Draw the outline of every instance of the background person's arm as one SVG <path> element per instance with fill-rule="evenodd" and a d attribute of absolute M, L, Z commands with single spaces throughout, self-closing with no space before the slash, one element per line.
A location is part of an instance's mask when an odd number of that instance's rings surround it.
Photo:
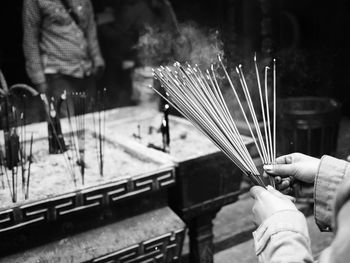
<path fill-rule="evenodd" d="M 40 33 L 41 21 L 41 17 L 40 8 L 36 0 L 24 0 L 23 7 L 23 47 L 26 65 L 26 70 L 29 77 L 34 85 L 38 86 L 45 85 L 46 80 L 42 63 L 39 45 L 41 32 Z"/>
<path fill-rule="evenodd" d="M 88 21 L 88 25 L 86 33 L 86 36 L 90 55 L 93 62 L 94 69 L 94 73 L 98 73 L 97 71 L 101 70 L 104 68 L 105 64 L 101 54 L 97 36 L 96 26 L 94 18 L 94 14 L 92 5 L 90 1 L 88 0 L 87 2 L 88 6 L 87 9 Z"/>

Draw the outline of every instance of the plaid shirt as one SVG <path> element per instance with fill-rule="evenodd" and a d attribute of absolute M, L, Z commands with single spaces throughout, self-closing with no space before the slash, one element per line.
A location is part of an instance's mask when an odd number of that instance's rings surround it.
<path fill-rule="evenodd" d="M 89 0 L 70 0 L 70 4 L 74 11 L 79 16 L 80 25 L 78 26 L 71 17 L 62 4 L 60 0 L 24 0 L 23 7 L 23 18 L 24 30 L 23 47 L 26 60 L 26 70 L 32 82 L 36 84 L 45 82 L 45 74 L 59 73 L 79 78 L 92 74 L 94 67 L 103 66 L 104 62 L 101 55 L 97 39 L 96 26 L 94 21 L 92 4 Z"/>

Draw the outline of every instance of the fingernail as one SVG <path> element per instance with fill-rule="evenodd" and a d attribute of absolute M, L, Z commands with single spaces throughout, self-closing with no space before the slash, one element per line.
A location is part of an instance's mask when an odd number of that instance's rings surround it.
<path fill-rule="evenodd" d="M 270 190 L 275 189 L 270 185 L 268 185 L 267 188 L 267 190 Z"/>
<path fill-rule="evenodd" d="M 272 172 L 273 170 L 273 165 L 264 165 L 263 168 L 266 172 Z"/>

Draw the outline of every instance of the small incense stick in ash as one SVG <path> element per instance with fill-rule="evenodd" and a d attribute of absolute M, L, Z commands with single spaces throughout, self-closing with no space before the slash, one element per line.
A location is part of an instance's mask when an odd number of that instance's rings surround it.
<path fill-rule="evenodd" d="M 227 106 L 221 90 L 216 76 L 217 74 L 212 65 L 204 74 L 197 65 L 193 66 L 190 65 L 184 66 L 176 62 L 172 68 L 162 66 L 153 70 L 155 78 L 159 80 L 162 86 L 165 90 L 165 94 L 158 90 L 152 87 L 156 92 L 173 106 L 180 112 L 196 127 L 201 131 L 233 161 L 248 177 L 256 185 L 266 186 L 265 181 L 258 171 L 238 129 L 233 116 Z M 275 150 L 275 140 L 271 139 L 270 110 L 267 91 L 267 69 L 265 77 L 265 98 L 263 98 L 256 57 L 254 59 L 258 83 L 261 106 L 263 113 L 263 117 L 265 136 L 265 142 L 261 132 L 248 86 L 241 65 L 236 69 L 247 104 L 249 109 L 247 114 L 242 104 L 237 91 L 226 69 L 220 56 L 218 56 L 219 64 L 223 70 L 233 92 L 256 147 L 262 163 L 266 164 L 273 163 L 276 155 Z M 253 120 L 254 131 L 248 119 L 248 115 Z M 270 183 L 274 187 L 274 182 L 271 178 Z"/>
<path fill-rule="evenodd" d="M 32 147 L 33 145 L 33 133 L 31 134 L 30 147 L 28 161 L 28 167 L 27 172 L 28 170 L 27 177 L 26 188 L 25 195 L 25 199 L 28 199 L 29 197 L 29 189 L 30 181 L 31 169 L 31 165 L 33 161 Z"/>
<path fill-rule="evenodd" d="M 105 128 L 106 112 L 106 108 L 107 90 L 105 87 L 102 92 L 102 96 L 100 91 L 97 92 L 97 99 L 95 103 L 95 101 L 91 102 L 94 103 L 93 107 L 95 108 L 92 115 L 93 119 L 94 130 L 96 142 L 96 147 L 97 159 L 99 166 L 99 172 L 101 177 L 103 177 L 104 171 L 104 163 L 105 141 Z M 97 113 L 97 118 L 95 115 L 96 111 Z"/>

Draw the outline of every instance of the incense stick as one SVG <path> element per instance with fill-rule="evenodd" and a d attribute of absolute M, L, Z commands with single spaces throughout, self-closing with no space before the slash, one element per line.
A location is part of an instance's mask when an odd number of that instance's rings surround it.
<path fill-rule="evenodd" d="M 7 169 L 7 165 L 6 160 L 3 153 L 1 143 L 0 145 L 0 158 L 2 166 L 3 166 L 6 178 L 7 184 L 11 198 L 13 201 L 13 196 L 11 183 L 9 177 Z"/>
<path fill-rule="evenodd" d="M 94 111 L 92 115 L 93 119 L 94 130 L 95 136 L 95 144 L 98 164 L 100 176 L 103 177 L 104 173 L 104 163 L 105 141 L 105 131 L 106 107 L 106 103 L 107 95 L 106 97 L 107 91 L 105 87 L 102 92 L 102 96 L 100 91 L 97 92 L 97 99 L 95 103 L 95 107 Z M 95 112 L 97 112 L 97 117 L 95 117 Z"/>
<path fill-rule="evenodd" d="M 73 104 L 74 110 L 74 117 L 75 128 L 73 129 L 71 120 L 71 116 L 69 113 L 69 123 L 71 130 L 71 134 L 73 134 L 74 140 L 73 146 L 77 157 L 77 163 L 80 167 L 80 173 L 83 186 L 85 182 L 85 165 L 86 167 L 85 160 L 85 125 L 86 103 L 86 92 L 75 92 L 71 94 L 71 99 Z"/>
<path fill-rule="evenodd" d="M 223 97 L 213 66 L 208 70 L 203 73 L 198 65 L 192 66 L 188 64 L 184 66 L 176 62 L 172 68 L 161 66 L 153 70 L 154 77 L 161 82 L 161 87 L 165 89 L 165 95 L 154 87 L 152 89 L 187 118 L 192 124 L 202 132 L 219 148 L 257 185 L 265 186 L 265 183 L 258 171 L 240 134 L 234 120 L 233 116 L 230 112 Z M 266 142 L 263 138 L 249 90 L 241 65 L 236 69 L 247 104 L 249 110 L 249 114 L 252 119 L 256 135 L 254 133 L 232 80 L 227 71 L 220 56 L 218 56 L 219 63 L 223 70 L 238 104 L 251 135 L 259 156 L 263 163 L 271 163 L 275 155 L 275 138 L 272 142 L 269 112 L 269 105 L 267 93 L 267 77 L 265 77 L 265 104 L 263 99 L 256 59 L 254 59 L 258 83 L 260 99 L 260 106 L 262 110 L 263 116 L 265 135 Z M 269 184 L 274 185 L 274 183 L 271 179 Z M 265 118 L 265 110 L 267 117 L 267 124 Z M 275 116 L 273 120 L 275 124 Z"/>
<path fill-rule="evenodd" d="M 2 189 L 5 189 L 5 183 L 4 174 L 2 166 L 2 161 L 0 161 L 0 173 L 1 181 Z"/>
<path fill-rule="evenodd" d="M 267 121 L 268 135 L 268 139 L 269 143 L 267 147 L 268 147 L 269 157 L 269 163 L 272 163 L 273 150 L 272 141 L 271 131 L 270 114 L 269 108 L 268 89 L 268 70 L 270 69 L 267 65 L 265 68 L 265 93 L 266 105 Z"/>
<path fill-rule="evenodd" d="M 26 186 L 25 199 L 28 199 L 29 197 L 29 187 L 30 183 L 31 167 L 33 155 L 32 154 L 33 138 L 33 132 L 31 135 L 30 146 L 28 162 L 29 162 L 28 167 L 27 183 Z"/>
<path fill-rule="evenodd" d="M 273 148 L 273 161 L 275 164 L 276 160 L 276 59 L 273 59 Z"/>

